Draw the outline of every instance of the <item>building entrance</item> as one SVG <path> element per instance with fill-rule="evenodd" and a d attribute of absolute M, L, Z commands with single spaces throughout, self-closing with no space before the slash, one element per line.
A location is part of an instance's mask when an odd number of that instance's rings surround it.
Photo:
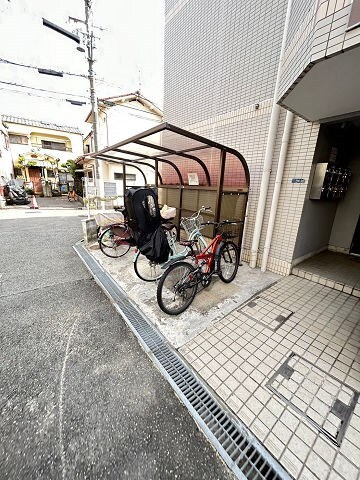
<path fill-rule="evenodd" d="M 350 253 L 354 255 L 359 255 L 360 257 L 360 215 L 357 224 L 357 225 L 353 239 L 350 249 Z"/>
<path fill-rule="evenodd" d="M 293 258 L 293 273 L 323 282 L 328 280 L 328 285 L 335 286 L 340 290 L 345 288 L 359 291 L 360 287 L 360 261 L 354 255 L 360 254 L 359 239 L 360 191 L 360 118 L 353 118 L 345 121 L 326 124 L 321 125 L 314 157 L 312 172 L 310 176 L 307 196 L 305 200 Z"/>

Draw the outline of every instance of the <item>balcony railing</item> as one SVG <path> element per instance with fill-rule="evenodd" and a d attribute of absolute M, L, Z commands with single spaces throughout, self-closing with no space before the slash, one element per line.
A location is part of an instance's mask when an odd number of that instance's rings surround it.
<path fill-rule="evenodd" d="M 31 143 L 31 146 L 34 148 L 39 148 L 43 150 L 60 151 L 72 152 L 72 147 L 67 147 L 59 149 L 53 148 L 45 147 L 41 144 L 35 143 Z"/>

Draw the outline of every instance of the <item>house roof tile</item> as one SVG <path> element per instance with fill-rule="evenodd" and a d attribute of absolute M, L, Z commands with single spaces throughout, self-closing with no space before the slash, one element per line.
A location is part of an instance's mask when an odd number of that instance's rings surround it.
<path fill-rule="evenodd" d="M 42 121 L 23 118 L 10 115 L 2 114 L 2 121 L 5 122 L 19 124 L 23 125 L 34 126 L 42 128 L 46 128 L 50 129 L 64 132 L 81 134 L 81 131 L 76 127 L 60 125 L 53 123 L 46 122 Z"/>

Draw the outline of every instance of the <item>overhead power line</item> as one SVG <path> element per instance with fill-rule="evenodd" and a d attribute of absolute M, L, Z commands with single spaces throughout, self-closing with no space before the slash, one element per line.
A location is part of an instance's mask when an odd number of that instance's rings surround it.
<path fill-rule="evenodd" d="M 0 58 L 0 63 L 3 63 L 32 69 L 37 70 L 47 70 L 41 67 L 14 62 L 6 59 Z M 78 74 L 70 72 L 59 71 L 58 73 L 64 75 L 80 77 L 84 78 L 88 78 L 88 76 L 83 74 Z"/>
<path fill-rule="evenodd" d="M 17 93 L 28 96 L 41 98 L 55 100 L 63 102 L 69 102 L 69 99 L 62 98 L 60 97 L 56 97 L 48 95 L 39 95 L 35 93 L 27 92 L 22 91 L 24 90 L 16 90 L 9 88 L 0 86 L 0 90 L 5 90 L 13 93 Z M 88 104 L 89 102 L 82 102 L 72 103 L 77 101 L 73 99 L 72 99 L 70 103 L 77 104 L 81 103 L 84 104 Z"/>
<path fill-rule="evenodd" d="M 6 59 L 0 58 L 0 63 L 4 63 L 6 64 L 18 66 L 26 68 L 30 68 L 35 70 L 39 70 L 39 68 L 43 70 L 45 70 L 40 67 L 34 66 L 18 63 Z M 122 90 L 122 87 L 111 82 L 105 80 L 101 78 L 95 78 L 96 83 L 103 83 L 107 85 L 117 89 Z M 83 78 L 88 78 L 88 75 L 84 74 L 78 74 L 67 72 L 60 72 L 60 71 L 57 73 L 61 73 L 65 75 L 75 76 Z"/>
<path fill-rule="evenodd" d="M 17 83 L 13 82 L 0 81 L 0 83 L 8 85 L 14 86 L 31 89 L 32 90 L 43 91 L 49 93 L 54 93 L 62 95 L 70 96 L 74 96 L 78 98 L 84 98 L 88 99 L 88 96 L 80 95 L 72 93 L 56 91 L 34 87 Z"/>

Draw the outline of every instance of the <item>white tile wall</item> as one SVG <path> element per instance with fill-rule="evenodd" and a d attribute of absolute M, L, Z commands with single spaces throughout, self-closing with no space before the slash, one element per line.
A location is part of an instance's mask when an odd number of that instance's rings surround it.
<path fill-rule="evenodd" d="M 360 27 L 347 32 L 349 17 L 352 1 L 348 0 L 302 0 L 293 4 L 290 22 L 288 40 L 283 63 L 279 97 L 280 102 L 313 64 L 330 56 L 337 54 L 346 49 L 360 44 Z"/>
<path fill-rule="evenodd" d="M 236 149 L 243 155 L 250 168 L 250 185 L 248 219 L 243 246 L 243 260 L 248 261 L 254 225 L 271 109 L 286 6 L 287 1 L 265 2 L 260 0 L 239 2 L 235 0 L 222 3 L 215 0 L 201 2 L 181 0 L 177 2 L 168 2 L 165 35 L 165 97 L 164 106 L 165 120 L 199 134 Z M 285 170 L 269 263 L 269 270 L 286 275 L 290 273 L 292 257 L 319 127 L 298 118 L 294 123 Z M 259 254 L 260 263 L 266 231 L 285 116 L 284 110 L 281 116 L 273 159 L 273 164 Z M 292 184 L 291 178 L 305 178 L 304 184 Z M 259 108 L 255 110 L 255 103 L 259 103 Z M 296 34 L 295 22 L 292 28 Z"/>

